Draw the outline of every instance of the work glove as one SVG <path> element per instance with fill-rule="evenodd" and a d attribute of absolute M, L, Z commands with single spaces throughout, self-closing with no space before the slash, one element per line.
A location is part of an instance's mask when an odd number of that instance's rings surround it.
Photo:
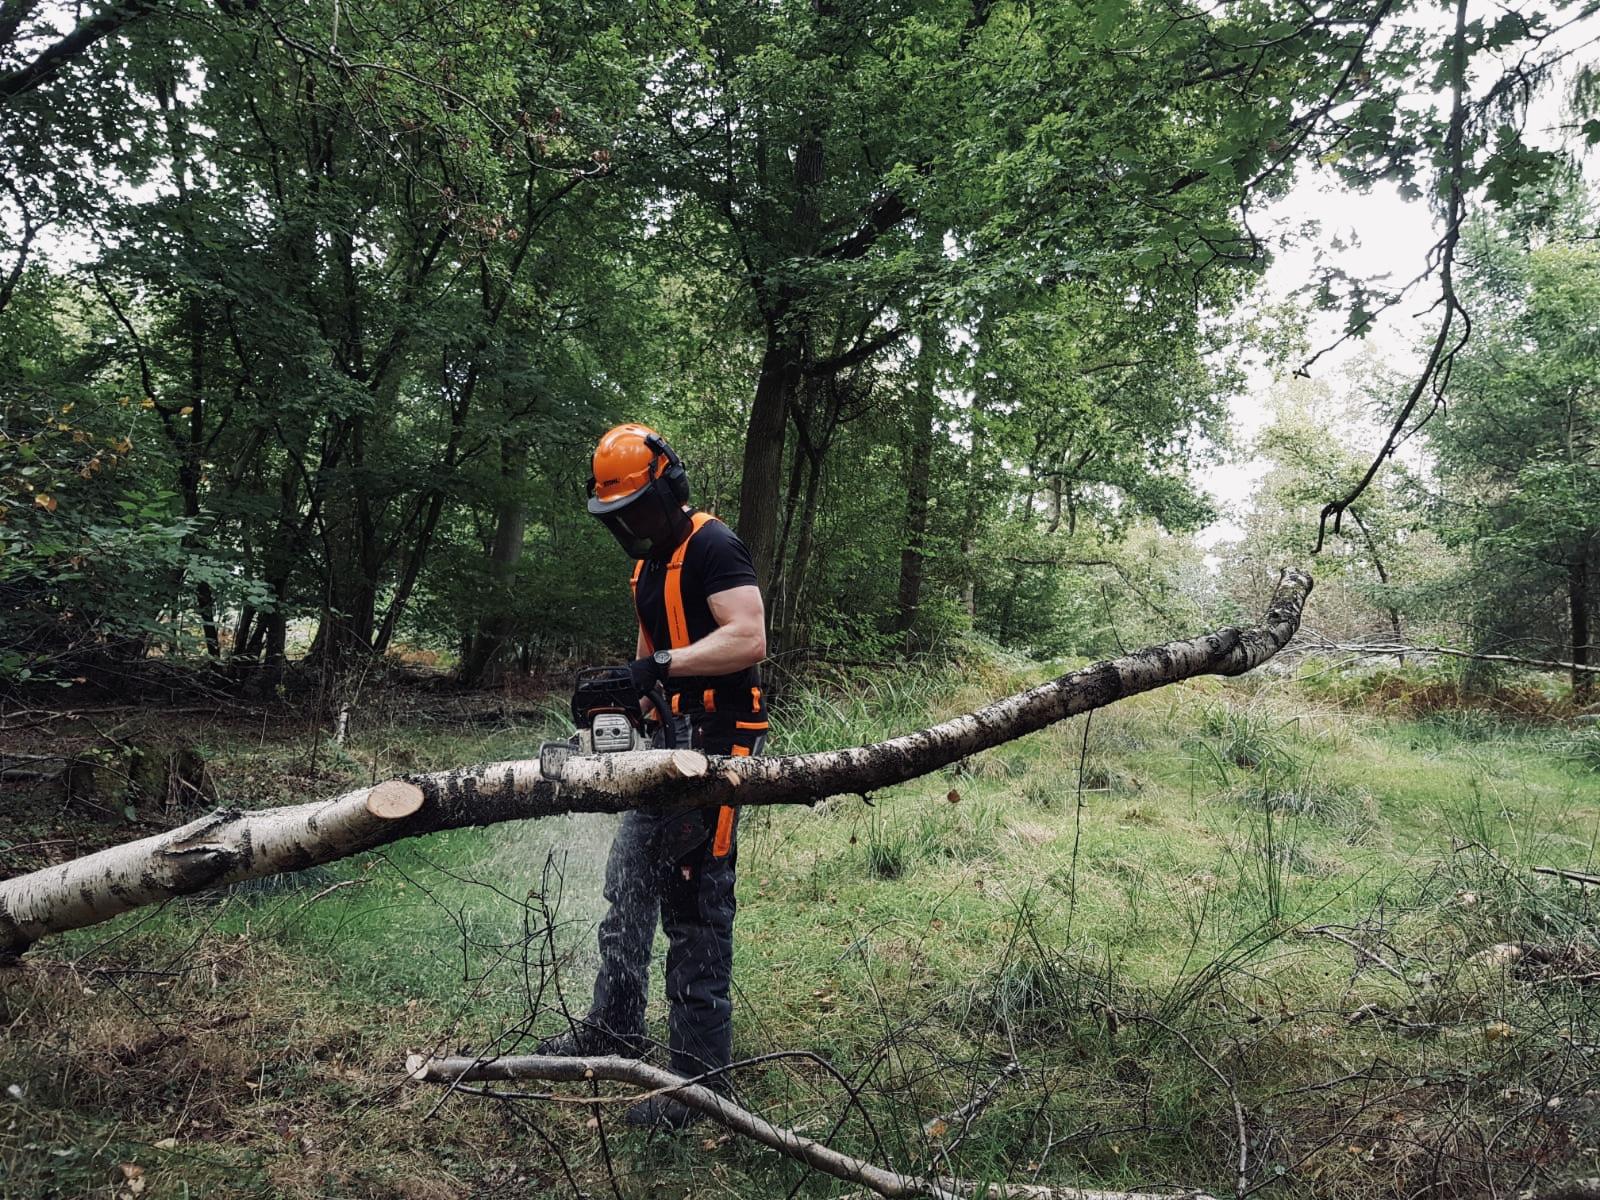
<path fill-rule="evenodd" d="M 664 678 L 664 670 L 650 655 L 633 660 L 628 666 L 633 685 L 638 695 L 649 696 Z"/>

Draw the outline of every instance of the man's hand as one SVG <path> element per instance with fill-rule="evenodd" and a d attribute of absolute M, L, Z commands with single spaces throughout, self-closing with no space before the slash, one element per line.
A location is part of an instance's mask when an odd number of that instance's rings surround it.
<path fill-rule="evenodd" d="M 628 666 L 633 685 L 637 693 L 642 696 L 649 696 L 665 676 L 665 669 L 655 661 L 653 655 L 635 659 Z"/>

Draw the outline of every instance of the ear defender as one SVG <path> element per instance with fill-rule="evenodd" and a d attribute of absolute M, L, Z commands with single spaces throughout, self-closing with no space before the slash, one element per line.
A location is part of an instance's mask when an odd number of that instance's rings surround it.
<path fill-rule="evenodd" d="M 687 472 L 680 458 L 665 440 L 657 434 L 651 433 L 644 438 L 646 446 L 667 459 L 667 469 L 659 477 L 664 479 L 677 503 L 682 504 L 688 503 L 690 492 Z M 656 468 L 652 462 L 651 470 L 653 476 Z"/>

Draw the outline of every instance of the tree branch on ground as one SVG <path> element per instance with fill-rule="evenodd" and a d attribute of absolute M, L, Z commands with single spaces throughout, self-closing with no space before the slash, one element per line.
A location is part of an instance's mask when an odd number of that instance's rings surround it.
<path fill-rule="evenodd" d="M 1212 1200 L 1196 1190 L 1158 1194 L 1043 1187 L 1025 1184 L 975 1184 L 953 1179 L 908 1176 L 859 1159 L 787 1128 L 774 1125 L 705 1086 L 639 1060 L 610 1056 L 587 1058 L 535 1055 L 485 1059 L 469 1057 L 428 1058 L 414 1054 L 406 1064 L 411 1080 L 455 1085 L 469 1081 L 535 1080 L 567 1083 L 621 1082 L 645 1089 L 645 1095 L 669 1095 L 731 1130 L 824 1173 L 867 1188 L 881 1196 L 893 1198 L 930 1197 L 936 1200 L 960 1200 L 983 1197 L 993 1200 Z M 569 1102 L 599 1105 L 618 1102 L 616 1096 L 559 1097 Z M 558 1100 L 549 1094 L 515 1094 L 509 1098 Z M 505 1094 L 487 1090 L 470 1093 L 490 1098 L 507 1098 Z"/>
<path fill-rule="evenodd" d="M 1568 882 L 1576 883 L 1581 887 L 1600 887 L 1600 875 L 1549 866 L 1538 865 L 1531 868 L 1532 872 L 1553 876 Z"/>

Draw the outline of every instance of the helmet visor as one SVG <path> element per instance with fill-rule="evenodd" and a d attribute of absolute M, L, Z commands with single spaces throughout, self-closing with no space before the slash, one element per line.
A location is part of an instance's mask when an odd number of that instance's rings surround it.
<path fill-rule="evenodd" d="M 663 489 L 658 481 L 640 490 L 623 502 L 597 505 L 592 499 L 588 507 L 604 524 L 631 557 L 646 558 L 663 553 L 674 547 L 679 539 L 681 522 L 673 520 L 673 510 L 682 511 L 661 494 Z"/>

